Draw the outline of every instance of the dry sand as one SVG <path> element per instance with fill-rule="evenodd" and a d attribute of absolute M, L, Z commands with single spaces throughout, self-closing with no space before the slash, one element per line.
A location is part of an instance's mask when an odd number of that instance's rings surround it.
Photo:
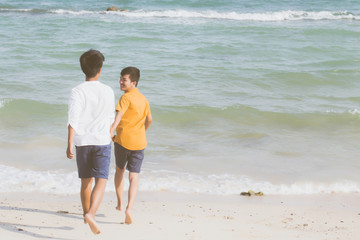
<path fill-rule="evenodd" d="M 134 223 L 130 225 L 124 224 L 125 213 L 115 210 L 115 193 L 107 193 L 96 215 L 96 219 L 102 232 L 100 235 L 94 235 L 87 224 L 83 222 L 80 200 L 78 195 L 59 195 L 40 193 L 1 193 L 0 202 L 0 235 L 2 240 L 49 239 L 73 240 L 82 239 L 97 239 L 166 240 L 193 240 L 202 239 L 206 240 L 217 239 L 223 240 L 238 239 L 254 239 L 265 240 L 269 239 L 284 240 L 298 239 L 315 240 L 360 240 L 360 194 L 336 194 L 289 196 L 256 196 L 250 197 L 240 196 L 219 196 L 162 192 L 139 192 L 133 213 Z"/>

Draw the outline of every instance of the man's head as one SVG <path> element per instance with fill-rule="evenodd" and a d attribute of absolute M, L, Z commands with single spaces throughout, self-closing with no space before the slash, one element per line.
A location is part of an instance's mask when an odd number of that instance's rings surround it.
<path fill-rule="evenodd" d="M 129 75 L 131 82 L 135 82 L 135 85 L 136 87 L 140 78 L 140 70 L 138 68 L 134 67 L 127 67 L 125 68 L 121 71 L 121 76 L 125 76 L 125 75 L 129 74 Z"/>
<path fill-rule="evenodd" d="M 81 55 L 80 59 L 80 63 L 82 71 L 83 71 L 87 78 L 91 78 L 96 76 L 100 71 L 103 65 L 103 61 L 105 61 L 105 59 L 102 53 L 96 50 L 91 49 Z"/>
<path fill-rule="evenodd" d="M 121 90 L 126 91 L 130 89 L 130 88 L 137 87 L 138 82 L 140 78 L 140 72 L 138 68 L 134 67 L 126 67 L 121 71 L 121 75 L 120 84 Z"/>

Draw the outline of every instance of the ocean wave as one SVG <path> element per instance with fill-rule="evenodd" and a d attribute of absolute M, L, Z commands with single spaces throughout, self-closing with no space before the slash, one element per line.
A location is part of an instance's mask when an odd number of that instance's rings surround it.
<path fill-rule="evenodd" d="M 339 111 L 333 110 L 331 109 L 326 111 L 326 113 L 331 114 L 347 115 L 349 114 L 355 116 L 360 116 L 360 110 L 355 108 L 356 109 L 352 109 L 345 111 Z"/>
<path fill-rule="evenodd" d="M 360 110 L 358 109 L 351 109 L 353 110 L 348 110 L 349 113 L 353 115 L 360 115 Z"/>
<path fill-rule="evenodd" d="M 117 14 L 132 17 L 147 17 L 188 18 L 195 18 L 218 19 L 234 20 L 243 21 L 272 21 L 313 20 L 339 20 L 343 19 L 360 20 L 360 17 L 346 11 L 336 12 L 322 11 L 318 12 L 296 11 L 290 11 L 292 10 L 275 12 L 253 13 L 226 12 L 208 11 L 200 12 L 181 10 L 152 11 L 146 11 L 138 10 L 140 11 L 122 12 Z"/>
<path fill-rule="evenodd" d="M 25 99 L 5 99 L 0 101 L 0 131 L 2 132 L 0 139 L 12 142 L 13 141 L 22 141 L 36 136 L 40 134 L 55 133 L 60 135 L 63 130 L 62 128 L 66 123 L 67 104 L 58 104 Z"/>
<path fill-rule="evenodd" d="M 91 11 L 83 10 L 77 11 L 71 10 L 59 9 L 57 10 L 50 10 L 48 11 L 49 13 L 60 14 L 78 15 L 82 15 L 97 14 L 104 14 L 107 12 L 103 11 Z"/>
<path fill-rule="evenodd" d="M 54 104 L 50 103 L 26 99 L 5 99 L 0 101 L 0 113 L 2 126 L 4 129 L 16 127 L 16 126 L 21 127 L 40 125 L 40 126 L 48 122 L 57 122 L 66 118 L 67 104 Z"/>
<path fill-rule="evenodd" d="M 273 129 L 282 128 L 292 128 L 296 129 L 303 128 L 308 128 L 318 130 L 322 129 L 325 131 L 343 126 L 352 126 L 358 128 L 359 124 L 359 110 L 355 109 L 343 110 L 329 110 L 309 112 L 293 111 L 285 111 L 263 110 L 239 104 L 233 106 L 217 108 L 218 107 L 200 106 L 185 106 L 181 107 L 177 106 L 165 107 L 153 106 L 152 111 L 157 117 L 158 122 L 165 125 L 171 125 L 178 124 L 182 125 L 198 123 L 203 123 L 203 119 L 213 120 L 215 121 L 222 122 L 226 121 L 235 122 L 239 125 L 249 126 L 261 126 L 263 125 Z"/>
<path fill-rule="evenodd" d="M 222 195 L 237 195 L 244 191 L 252 190 L 257 191 L 261 191 L 265 194 L 278 195 L 317 194 L 340 193 L 360 193 L 360 186 L 358 183 L 346 180 L 332 183 L 318 183 L 312 182 L 288 184 L 274 184 L 270 182 L 257 182 L 247 177 L 224 174 L 220 175 L 211 175 L 205 176 L 169 171 L 154 171 L 144 169 L 141 175 L 141 182 L 139 187 L 141 191 L 167 191 L 183 193 L 196 193 Z M 80 187 L 80 182 L 75 171 L 68 173 L 57 171 L 45 171 L 21 170 L 17 168 L 3 165 L 0 165 L 0 177 L 2 181 L 0 188 L 0 192 L 31 192 L 35 191 L 59 194 L 77 194 Z M 112 169 L 106 189 L 107 192 L 114 191 L 113 178 L 114 172 Z M 128 187 L 127 181 L 124 188 Z"/>
<path fill-rule="evenodd" d="M 248 13 L 236 12 L 222 12 L 210 10 L 206 11 L 191 11 L 179 9 L 177 10 L 164 10 L 158 11 L 136 10 L 116 11 L 118 12 L 106 11 L 76 10 L 58 9 L 24 9 L 4 8 L 0 8 L 0 12 L 39 13 L 65 14 L 70 15 L 116 15 L 135 18 L 182 18 L 219 19 L 241 21 L 288 21 L 311 20 L 360 20 L 360 15 L 347 11 L 293 11 L 293 10 L 269 12 Z"/>
<path fill-rule="evenodd" d="M 0 108 L 3 114 L 4 113 L 8 118 L 10 114 L 16 113 L 23 112 L 35 114 L 45 114 L 49 113 L 53 114 L 54 111 L 62 113 L 66 113 L 67 105 L 65 104 L 53 104 L 48 102 L 44 102 L 35 100 L 25 99 L 3 99 L 1 100 L 0 101 Z"/>
<path fill-rule="evenodd" d="M 309 182 L 289 184 L 276 184 L 266 181 L 255 181 L 248 177 L 231 175 L 227 174 L 202 176 L 192 174 L 166 171 L 157 171 L 147 177 L 147 181 L 142 182 L 142 186 L 143 190 L 156 191 L 169 191 L 187 193 L 203 193 L 219 195 L 236 195 L 241 192 L 251 190 L 264 192 L 264 194 L 285 195 L 308 194 L 333 193 L 345 193 L 360 192 L 360 185 L 354 182 L 345 180 L 343 181 L 331 183 L 321 183 Z"/>
<path fill-rule="evenodd" d="M 31 9 L 11 8 L 0 8 L 0 13 L 2 12 L 6 12 L 23 13 L 45 13 L 49 12 L 48 10 L 44 9 L 35 9 L 37 8 Z"/>
<path fill-rule="evenodd" d="M 6 103 L 10 101 L 6 99 L 4 100 L 0 100 L 0 108 L 3 108 L 6 104 Z"/>

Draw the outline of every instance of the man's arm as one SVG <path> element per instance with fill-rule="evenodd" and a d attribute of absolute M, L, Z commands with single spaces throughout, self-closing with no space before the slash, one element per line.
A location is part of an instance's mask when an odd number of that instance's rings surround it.
<path fill-rule="evenodd" d="M 145 122 L 145 131 L 147 131 L 150 126 L 152 122 L 152 117 L 151 113 L 146 117 Z"/>
<path fill-rule="evenodd" d="M 117 111 L 116 114 L 115 119 L 113 123 L 110 128 L 110 131 L 111 139 L 114 140 L 114 131 L 115 131 L 117 127 L 120 122 L 123 115 L 120 111 Z"/>
<path fill-rule="evenodd" d="M 74 157 L 73 150 L 73 143 L 75 134 L 75 130 L 72 128 L 70 124 L 68 126 L 68 144 L 66 152 L 68 158 L 71 159 Z"/>

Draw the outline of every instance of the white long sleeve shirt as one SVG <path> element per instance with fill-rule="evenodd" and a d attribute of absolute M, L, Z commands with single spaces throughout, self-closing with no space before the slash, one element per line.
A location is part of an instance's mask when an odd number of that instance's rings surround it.
<path fill-rule="evenodd" d="M 71 94 L 69 99 L 68 112 L 68 122 L 75 131 L 74 142 L 75 146 L 98 145 L 105 145 L 110 144 L 111 140 L 110 133 L 110 127 L 114 120 L 115 98 L 113 90 L 108 86 L 98 81 L 87 81 L 81 84 L 80 84 L 71 90 Z"/>

